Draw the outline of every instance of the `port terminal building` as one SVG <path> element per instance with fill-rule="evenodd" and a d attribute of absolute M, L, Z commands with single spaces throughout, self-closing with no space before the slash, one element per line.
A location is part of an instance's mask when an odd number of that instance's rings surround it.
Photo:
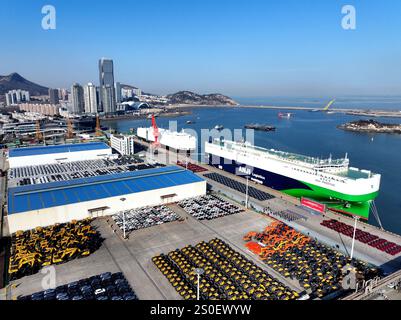
<path fill-rule="evenodd" d="M 95 142 L 91 143 L 82 143 L 32 147 L 17 148 L 9 149 L 8 156 L 9 167 L 12 168 L 48 164 L 52 164 L 76 161 L 101 159 L 109 157 L 112 157 L 112 148 L 103 142 Z"/>
<path fill-rule="evenodd" d="M 160 205 L 180 201 L 186 198 L 206 195 L 206 181 L 188 170 L 174 166 L 165 167 L 146 169 L 137 171 L 103 175 L 85 178 L 32 185 L 19 186 L 8 189 L 7 206 L 7 220 L 10 234 L 20 230 L 28 230 L 40 226 L 46 226 L 81 219 L 110 215 L 120 211 L 142 207 Z"/>

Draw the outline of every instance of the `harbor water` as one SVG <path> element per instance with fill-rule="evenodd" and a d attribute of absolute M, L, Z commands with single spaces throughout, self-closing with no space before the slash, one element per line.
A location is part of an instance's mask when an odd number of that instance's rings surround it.
<path fill-rule="evenodd" d="M 333 158 L 342 157 L 347 153 L 350 159 L 350 166 L 373 171 L 382 175 L 380 194 L 376 200 L 376 204 L 384 229 L 401 234 L 401 135 L 393 134 L 372 134 L 349 132 L 338 129 L 338 125 L 351 121 L 359 120 L 359 117 L 342 114 L 328 114 L 319 112 L 295 111 L 290 119 L 279 118 L 276 110 L 250 108 L 230 107 L 228 108 L 194 108 L 191 114 L 175 118 L 159 117 L 157 121 L 159 127 L 169 128 L 169 121 L 177 121 L 178 129 L 189 128 L 197 131 L 199 136 L 201 129 L 212 129 L 217 125 L 221 125 L 228 129 L 244 129 L 245 124 L 254 123 L 266 124 L 276 127 L 276 131 L 272 132 L 254 131 L 254 143 L 258 146 L 323 158 L 328 158 L 331 154 Z M 115 129 L 120 132 L 129 132 L 131 128 L 136 128 L 140 126 L 150 126 L 150 120 L 146 119 L 139 120 L 128 120 L 108 121 L 103 123 L 104 126 Z M 401 119 L 381 118 L 375 118 L 375 120 L 388 123 L 400 123 Z M 371 215 L 369 223 L 377 225 L 373 215 Z M 188 125 L 186 121 L 193 121 L 194 123 Z"/>

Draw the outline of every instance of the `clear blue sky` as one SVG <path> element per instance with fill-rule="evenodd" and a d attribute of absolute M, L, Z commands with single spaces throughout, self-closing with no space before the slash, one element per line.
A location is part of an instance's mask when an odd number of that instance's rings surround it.
<path fill-rule="evenodd" d="M 401 94 L 401 0 L 366 0 L 358 1 L 318 0 L 248 0 L 244 1 L 176 0 L 115 0 L 111 1 L 83 0 L 1 0 L 0 17 L 0 75 L 16 72 L 33 81 L 52 87 L 69 87 L 72 82 L 98 82 L 97 61 L 101 56 L 114 58 L 116 81 L 138 86 L 147 91 L 163 94 L 185 89 L 202 93 L 217 92 L 235 96 L 320 96 L 383 94 Z M 341 28 L 341 9 L 344 4 L 354 4 L 357 12 L 357 30 L 347 32 Z M 57 9 L 57 30 L 45 31 L 41 28 L 41 7 L 52 3 Z"/>

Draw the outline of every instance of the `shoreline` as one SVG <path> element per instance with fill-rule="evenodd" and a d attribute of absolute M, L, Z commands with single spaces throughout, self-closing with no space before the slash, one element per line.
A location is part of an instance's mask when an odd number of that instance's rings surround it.
<path fill-rule="evenodd" d="M 147 114 L 139 115 L 124 115 L 112 117 L 104 118 L 100 118 L 100 121 L 105 122 L 107 122 L 117 120 L 139 120 L 148 119 L 149 115 L 153 114 L 151 113 Z M 178 117 L 192 114 L 192 112 L 188 111 L 179 111 L 175 112 L 167 112 L 155 113 L 156 118 L 157 117 Z"/>
<path fill-rule="evenodd" d="M 209 108 L 230 109 L 234 108 L 243 109 L 261 109 L 283 111 L 302 111 L 317 112 L 331 114 L 341 114 L 364 117 L 372 117 L 379 118 L 377 117 L 394 118 L 401 118 L 401 110 L 360 109 L 332 108 L 326 111 L 320 108 L 289 106 L 268 106 L 262 105 L 258 106 L 248 105 L 202 105 L 180 104 L 165 106 L 165 111 L 154 112 L 159 117 L 178 117 L 192 114 L 192 111 L 196 109 L 205 109 Z M 123 115 L 107 118 L 101 118 L 100 121 L 125 120 L 135 120 L 146 119 L 151 113 L 147 114 L 139 115 Z"/>
<path fill-rule="evenodd" d="M 394 110 L 372 109 L 338 108 L 331 108 L 326 111 L 321 108 L 308 107 L 292 106 L 275 106 L 261 105 L 257 106 L 251 105 L 171 105 L 166 108 L 174 108 L 178 109 L 189 110 L 199 108 L 219 108 L 223 109 L 232 108 L 257 109 L 278 110 L 287 111 L 285 110 L 294 111 L 306 111 L 326 113 L 330 114 L 335 113 L 345 114 L 354 116 L 371 117 L 384 117 L 401 118 L 401 110 Z"/>

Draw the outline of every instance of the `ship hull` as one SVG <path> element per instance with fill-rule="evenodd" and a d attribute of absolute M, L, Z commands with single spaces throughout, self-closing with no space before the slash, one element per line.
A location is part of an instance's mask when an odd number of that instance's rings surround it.
<path fill-rule="evenodd" d="M 338 192 L 309 183 L 304 182 L 293 178 L 278 174 L 259 168 L 239 163 L 234 160 L 229 160 L 222 157 L 214 156 L 210 155 L 206 161 L 212 166 L 218 168 L 235 175 L 244 177 L 249 176 L 251 180 L 255 182 L 276 190 L 298 198 L 307 197 L 326 204 L 332 210 L 346 214 L 357 215 L 365 219 L 369 218 L 370 204 L 378 195 L 378 192 L 359 195 L 351 195 Z"/>

